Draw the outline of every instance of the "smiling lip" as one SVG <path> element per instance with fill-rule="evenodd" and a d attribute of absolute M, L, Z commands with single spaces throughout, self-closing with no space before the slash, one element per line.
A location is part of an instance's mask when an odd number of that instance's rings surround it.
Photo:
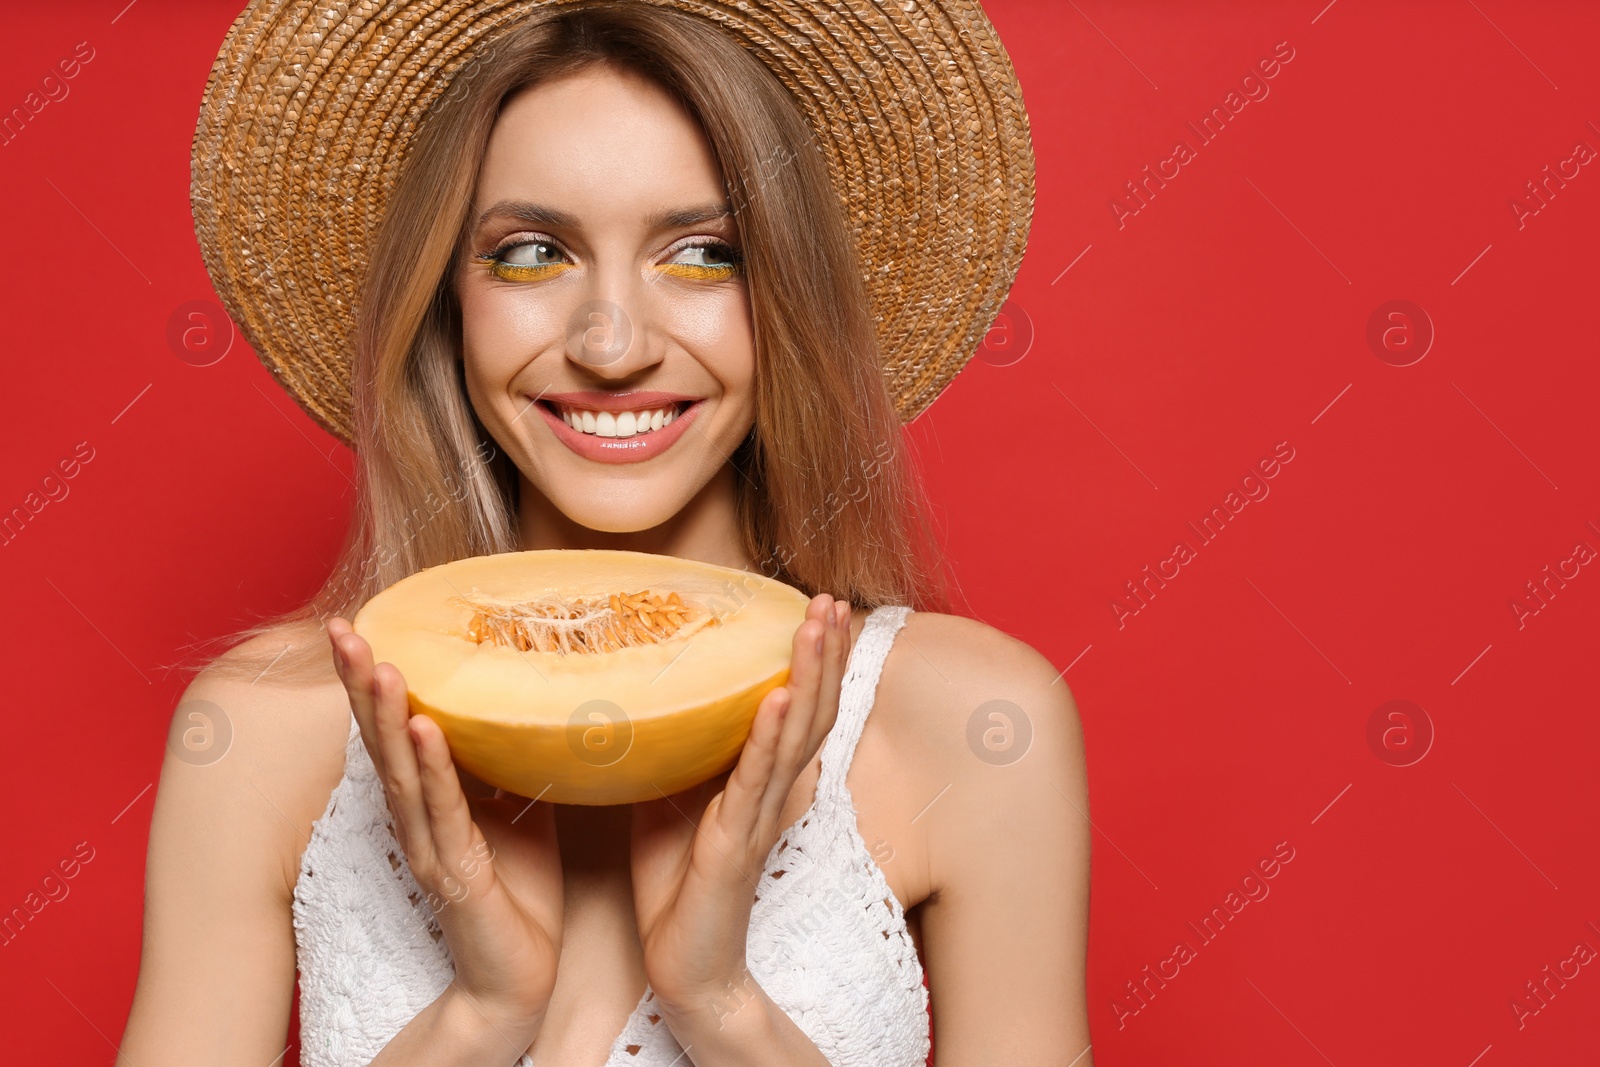
<path fill-rule="evenodd" d="M 584 391 L 559 393 L 543 392 L 536 399 L 558 405 L 589 410 L 618 413 L 663 407 L 672 404 L 697 401 L 700 397 L 656 391 L 638 391 L 618 393 L 607 393 Z"/>
<path fill-rule="evenodd" d="M 620 464 L 646 461 L 663 453 L 681 437 L 690 421 L 697 418 L 704 399 L 659 392 L 608 393 L 581 393 L 543 394 L 534 405 L 557 438 L 577 455 L 596 462 Z M 551 403 L 597 411 L 623 412 L 678 404 L 690 402 L 671 422 L 660 429 L 626 438 L 605 438 L 575 430 L 551 407 Z"/>

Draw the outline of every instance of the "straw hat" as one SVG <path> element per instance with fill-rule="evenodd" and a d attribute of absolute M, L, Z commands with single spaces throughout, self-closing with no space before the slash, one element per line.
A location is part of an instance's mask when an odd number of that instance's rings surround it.
<path fill-rule="evenodd" d="M 350 358 L 358 291 L 370 244 L 416 123 L 475 48 L 539 7 L 579 5 L 587 0 L 321 0 L 256 0 L 236 19 L 211 70 L 193 143 L 191 201 L 204 262 L 225 307 L 269 370 L 319 424 L 347 443 L 351 438 Z M 1011 62 L 977 0 L 641 0 L 708 18 L 760 58 L 796 96 L 820 146 L 855 238 L 883 353 L 885 378 L 902 420 L 920 415 L 971 358 L 1001 307 L 1024 254 L 1034 204 L 1034 161 L 1026 113 Z"/>

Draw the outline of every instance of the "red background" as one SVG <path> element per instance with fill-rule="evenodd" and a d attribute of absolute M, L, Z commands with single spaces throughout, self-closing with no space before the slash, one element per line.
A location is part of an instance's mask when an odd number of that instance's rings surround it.
<path fill-rule="evenodd" d="M 1066 667 L 1085 724 L 1095 836 L 1089 983 L 1095 1061 L 1103 1067 L 1189 1063 L 1528 1065 L 1595 1061 L 1600 1043 L 1600 967 L 1586 966 L 1519 1027 L 1512 1000 L 1583 942 L 1600 950 L 1595 703 L 1600 567 L 1587 565 L 1521 620 L 1511 603 L 1582 544 L 1600 550 L 1594 322 L 1600 166 L 1592 162 L 1538 203 L 1526 185 L 1600 138 L 1600 11 L 1574 3 L 1135 3 L 988 0 L 1022 81 L 1038 150 L 1038 207 L 1029 250 L 999 333 L 911 431 L 973 611 Z M 17 507 L 84 441 L 94 456 L 1 552 L 11 664 L 0 800 L 8 822 L 0 910 L 15 907 L 82 841 L 94 857 L 0 954 L 0 998 L 14 1062 L 109 1063 L 137 978 L 145 839 L 184 647 L 304 598 L 324 574 L 350 506 L 349 456 L 279 391 L 242 343 L 206 368 L 176 359 L 165 333 L 183 302 L 214 298 L 194 240 L 188 200 L 189 147 L 205 76 L 238 3 L 98 2 L 6 6 L 0 17 L 0 108 L 10 110 L 82 40 L 96 55 L 0 154 L 6 367 L 0 509 Z M 1366 334 L 1378 306 L 1400 298 L 1421 306 L 1437 335 L 1423 358 L 1405 367 Z M 1295 855 L 1210 945 L 1189 930 L 1282 841 Z M 1294 455 L 1206 545 L 1190 529 L 1282 441 Z M 1283 41 L 1294 54 L 1210 144 L 1190 130 Z M 1197 554 L 1121 623 L 1111 604 L 1182 538 Z M 1182 138 L 1196 155 L 1120 224 L 1112 203 Z M 1141 1005 L 1126 988 L 1182 938 L 1197 954 Z M 1370 743 L 1369 719 L 1391 699 L 1418 706 L 1406 729 Z M 1397 767 L 1420 734 L 1424 717 L 1435 735 L 1421 761 Z"/>

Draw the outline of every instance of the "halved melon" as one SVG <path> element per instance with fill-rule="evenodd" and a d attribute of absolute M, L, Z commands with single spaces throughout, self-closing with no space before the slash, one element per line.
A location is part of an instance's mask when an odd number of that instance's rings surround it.
<path fill-rule="evenodd" d="M 486 783 L 532 799 L 561 804 L 609 805 L 655 799 L 699 784 L 734 766 L 763 696 L 788 680 L 792 643 L 810 600 L 801 590 L 759 574 L 665 555 L 614 550 L 535 550 L 466 558 L 416 572 L 371 598 L 358 612 L 351 625 L 372 646 L 375 662 L 393 662 L 407 683 L 411 714 L 426 714 L 440 726 L 456 763 Z"/>

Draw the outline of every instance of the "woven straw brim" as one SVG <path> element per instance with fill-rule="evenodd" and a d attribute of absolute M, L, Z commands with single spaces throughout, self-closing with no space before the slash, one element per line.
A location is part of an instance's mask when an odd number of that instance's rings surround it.
<path fill-rule="evenodd" d="M 193 144 L 191 200 L 203 261 L 227 310 L 269 370 L 319 424 L 347 443 L 352 439 L 350 365 L 358 290 L 374 235 L 415 126 L 471 52 L 536 8 L 588 3 L 593 0 L 436 0 L 326 4 L 292 0 L 251 4 L 231 27 L 209 77 Z M 977 0 L 638 0 L 707 17 L 753 51 L 797 97 L 821 147 L 858 246 L 891 394 L 902 420 L 911 421 L 933 401 L 973 355 L 1008 294 L 1024 252 L 1034 206 L 1034 161 L 1026 112 L 1009 58 Z"/>

